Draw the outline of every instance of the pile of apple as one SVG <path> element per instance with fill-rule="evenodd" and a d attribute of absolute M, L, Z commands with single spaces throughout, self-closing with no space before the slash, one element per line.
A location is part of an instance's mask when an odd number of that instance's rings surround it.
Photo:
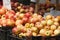
<path fill-rule="evenodd" d="M 31 9 L 30 12 L 28 12 L 22 13 L 21 11 L 19 12 L 14 13 L 16 12 L 12 10 L 7 10 L 6 8 L 2 7 L 0 10 L 0 27 L 3 27 L 1 26 L 6 27 L 14 27 L 12 29 L 12 33 L 19 36 L 19 37 L 24 36 L 55 36 L 60 34 L 60 16 L 55 17 L 51 15 L 47 15 L 45 18 L 40 15 L 36 13 L 32 14 L 34 13 L 31 13 Z"/>
<path fill-rule="evenodd" d="M 18 13 L 15 14 L 17 15 L 15 24 L 16 26 L 12 29 L 12 33 L 19 36 L 19 37 L 24 36 L 55 36 L 60 34 L 60 16 L 55 17 L 51 15 L 47 15 L 44 19 L 41 15 L 34 13 L 35 14 L 27 13 L 23 14 L 23 13 L 20 14 Z"/>

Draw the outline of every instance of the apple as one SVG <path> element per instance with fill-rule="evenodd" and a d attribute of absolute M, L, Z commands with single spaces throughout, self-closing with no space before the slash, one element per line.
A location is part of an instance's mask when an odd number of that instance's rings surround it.
<path fill-rule="evenodd" d="M 52 15 L 47 15 L 46 17 L 47 21 L 48 19 L 52 19 Z"/>
<path fill-rule="evenodd" d="M 1 22 L 2 26 L 7 26 L 7 20 L 6 19 L 2 19 Z"/>
<path fill-rule="evenodd" d="M 58 22 L 54 22 L 54 25 L 59 26 L 59 23 Z"/>
<path fill-rule="evenodd" d="M 29 28 L 30 26 L 29 22 L 28 24 L 27 22 L 25 25 L 26 28 Z"/>
<path fill-rule="evenodd" d="M 9 10 L 10 13 L 14 15 L 16 14 L 14 10 Z"/>
<path fill-rule="evenodd" d="M 20 19 L 24 18 L 24 15 L 26 14 L 21 13 L 20 15 L 19 13 L 19 18 L 22 18 Z"/>
<path fill-rule="evenodd" d="M 21 8 L 20 11 L 20 13 L 24 12 L 24 9 Z"/>
<path fill-rule="evenodd" d="M 20 29 L 24 26 L 21 24 L 17 25 L 16 26 L 19 31 L 20 30 L 22 30 Z"/>
<path fill-rule="evenodd" d="M 6 10 L 2 9 L 0 9 L 0 15 L 7 13 L 6 12 Z"/>
<path fill-rule="evenodd" d="M 29 29 L 26 33 L 26 36 L 30 37 L 31 35 L 32 37 L 32 33 Z"/>
<path fill-rule="evenodd" d="M 20 32 L 19 37 L 26 36 L 26 34 L 25 33 L 21 33 Z"/>
<path fill-rule="evenodd" d="M 50 29 L 53 30 L 54 30 L 58 27 L 54 25 L 53 25 L 52 24 Z"/>
<path fill-rule="evenodd" d="M 13 35 L 14 34 L 18 34 L 19 32 L 18 28 L 16 27 L 15 26 L 12 30 Z"/>
<path fill-rule="evenodd" d="M 42 20 L 41 23 L 42 25 L 46 25 L 48 23 L 44 20 Z"/>
<path fill-rule="evenodd" d="M 10 19 L 7 19 L 7 23 L 6 21 L 7 25 L 8 26 L 14 26 L 15 21 Z"/>
<path fill-rule="evenodd" d="M 53 23 L 53 21 L 51 20 L 47 20 L 47 25 L 52 25 Z"/>
<path fill-rule="evenodd" d="M 59 22 L 59 19 L 58 18 L 54 18 L 55 23 L 56 22 Z"/>
<path fill-rule="evenodd" d="M 31 18 L 30 21 L 31 23 L 35 23 L 39 20 L 36 18 Z"/>
<path fill-rule="evenodd" d="M 51 32 L 50 31 L 46 31 L 45 34 L 46 36 L 50 36 L 51 34 Z"/>
<path fill-rule="evenodd" d="M 35 13 L 31 16 L 37 18 L 38 14 L 36 13 Z"/>
<path fill-rule="evenodd" d="M 34 36 L 37 36 L 37 33 L 36 32 L 32 32 L 33 37 Z"/>
<path fill-rule="evenodd" d="M 58 30 L 60 30 L 60 26 L 58 26 Z"/>
<path fill-rule="evenodd" d="M 50 30 L 50 26 L 45 26 L 44 29 L 49 30 Z"/>
<path fill-rule="evenodd" d="M 34 23 L 30 23 L 30 27 L 34 27 Z"/>
<path fill-rule="evenodd" d="M 60 34 L 60 30 L 56 29 L 55 31 L 54 29 L 54 34 L 55 36 Z"/>
<path fill-rule="evenodd" d="M 41 15 L 38 15 L 38 20 L 39 20 L 43 17 Z"/>
<path fill-rule="evenodd" d="M 39 34 L 42 34 L 40 35 L 45 36 L 46 29 L 45 31 L 45 29 L 41 29 L 39 32 Z"/>
<path fill-rule="evenodd" d="M 30 11 L 29 10 L 28 8 L 26 9 L 25 10 L 26 13 Z"/>
<path fill-rule="evenodd" d="M 15 25 L 23 24 L 23 21 L 21 20 L 16 20 Z"/>
<path fill-rule="evenodd" d="M 30 13 L 25 13 L 25 17 L 29 18 L 30 17 Z"/>
<path fill-rule="evenodd" d="M 36 22 L 35 27 L 39 28 L 37 29 L 42 29 L 43 27 L 43 26 L 40 22 Z"/>
<path fill-rule="evenodd" d="M 39 30 L 35 27 L 31 27 L 31 31 L 36 32 Z"/>
<path fill-rule="evenodd" d="M 28 30 L 24 27 L 19 28 L 21 29 L 20 32 L 24 33 Z"/>
<path fill-rule="evenodd" d="M 25 17 L 21 20 L 25 23 L 28 22 L 28 18 L 26 17 Z"/>

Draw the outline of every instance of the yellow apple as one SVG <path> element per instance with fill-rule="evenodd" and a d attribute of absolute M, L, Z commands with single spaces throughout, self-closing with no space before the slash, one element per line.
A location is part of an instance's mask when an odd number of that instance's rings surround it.
<path fill-rule="evenodd" d="M 53 30 L 54 30 L 58 27 L 54 25 L 53 25 L 52 24 L 50 29 Z"/>

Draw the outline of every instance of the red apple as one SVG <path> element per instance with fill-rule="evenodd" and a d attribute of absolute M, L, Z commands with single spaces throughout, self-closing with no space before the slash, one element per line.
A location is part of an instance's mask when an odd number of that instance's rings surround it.
<path fill-rule="evenodd" d="M 13 35 L 14 34 L 18 34 L 19 32 L 18 28 L 16 27 L 15 26 L 12 30 Z"/>
<path fill-rule="evenodd" d="M 0 15 L 7 13 L 6 12 L 6 10 L 2 9 L 0 9 Z"/>
<path fill-rule="evenodd" d="M 24 23 L 28 22 L 28 18 L 26 17 L 25 17 L 22 19 Z"/>
<path fill-rule="evenodd" d="M 23 24 L 23 21 L 21 20 L 16 20 L 15 25 Z"/>
<path fill-rule="evenodd" d="M 25 16 L 25 17 L 29 18 L 30 17 L 30 13 L 26 13 Z"/>

